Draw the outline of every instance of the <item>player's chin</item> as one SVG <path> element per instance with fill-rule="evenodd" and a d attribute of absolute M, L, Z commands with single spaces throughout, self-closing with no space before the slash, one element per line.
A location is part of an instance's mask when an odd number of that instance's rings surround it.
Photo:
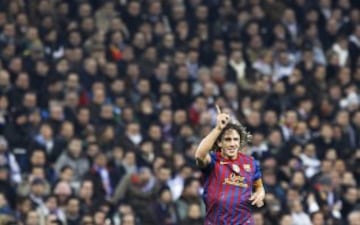
<path fill-rule="evenodd" d="M 227 153 L 232 156 L 236 156 L 238 151 L 236 150 L 231 150 Z"/>

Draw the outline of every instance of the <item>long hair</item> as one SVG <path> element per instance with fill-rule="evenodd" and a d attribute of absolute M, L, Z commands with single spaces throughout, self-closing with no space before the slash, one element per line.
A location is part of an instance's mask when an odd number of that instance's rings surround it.
<path fill-rule="evenodd" d="M 245 129 L 247 128 L 240 123 L 229 122 L 223 129 L 215 142 L 212 148 L 212 151 L 216 151 L 220 150 L 220 147 L 218 146 L 218 142 L 222 139 L 226 131 L 232 129 L 237 131 L 240 137 L 240 149 L 238 150 L 242 151 L 244 147 L 245 147 L 250 143 L 252 139 L 252 135 Z"/>

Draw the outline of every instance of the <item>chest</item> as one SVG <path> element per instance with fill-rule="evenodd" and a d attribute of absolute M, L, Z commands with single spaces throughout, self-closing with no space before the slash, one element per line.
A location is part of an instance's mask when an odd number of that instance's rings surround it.
<path fill-rule="evenodd" d="M 223 182 L 245 183 L 251 183 L 254 172 L 255 171 L 250 160 L 247 161 L 243 160 L 229 161 L 217 160 L 215 164 L 214 174 L 218 179 L 223 180 L 225 181 Z"/>

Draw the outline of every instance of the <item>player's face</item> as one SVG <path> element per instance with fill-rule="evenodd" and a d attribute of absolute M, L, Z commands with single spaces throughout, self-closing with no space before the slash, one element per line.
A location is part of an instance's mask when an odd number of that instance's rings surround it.
<path fill-rule="evenodd" d="M 223 136 L 218 144 L 221 149 L 222 154 L 225 158 L 234 159 L 236 158 L 240 147 L 240 137 L 239 133 L 236 130 L 232 129 L 228 129 L 223 135 Z"/>

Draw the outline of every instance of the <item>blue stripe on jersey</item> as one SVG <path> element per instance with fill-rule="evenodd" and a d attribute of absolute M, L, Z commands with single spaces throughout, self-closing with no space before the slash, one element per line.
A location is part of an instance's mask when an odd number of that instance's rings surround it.
<path fill-rule="evenodd" d="M 239 221 L 234 218 L 238 215 L 236 214 L 237 210 L 237 205 L 236 203 L 238 202 L 239 194 L 241 194 L 242 188 L 237 187 L 233 187 L 234 191 L 234 193 L 230 202 L 228 203 L 232 206 L 233 206 L 232 210 L 234 211 L 230 212 L 229 211 L 230 216 L 229 219 L 226 224 L 232 224 L 236 221 Z M 240 159 L 241 162 L 241 156 L 240 155 L 237 157 L 240 157 L 239 160 L 235 161 L 238 162 Z M 240 161 L 240 167 L 242 164 Z"/>
<path fill-rule="evenodd" d="M 204 188 L 203 199 L 206 205 L 207 210 L 206 211 L 206 217 L 210 217 L 208 216 L 211 215 L 214 205 L 212 200 L 209 201 L 209 195 L 211 195 L 215 194 L 213 190 L 212 185 L 214 185 L 214 181 L 216 178 L 214 177 L 214 173 L 216 165 L 215 166 L 216 158 L 216 154 L 214 153 L 210 153 L 210 157 L 211 159 L 210 164 L 206 167 L 202 169 L 204 176 L 205 181 L 204 184 Z"/>
<path fill-rule="evenodd" d="M 228 205 L 233 207 L 229 208 L 232 210 L 229 213 L 229 217 L 230 215 L 229 221 L 225 224 L 233 224 L 232 218 L 234 218 L 234 215 L 233 215 L 236 211 L 236 205 L 238 198 L 239 193 L 241 189 L 238 187 L 234 187 L 232 188 L 234 192 L 234 194 L 228 199 L 230 199 L 230 203 L 229 201 Z"/>
<path fill-rule="evenodd" d="M 245 202 L 249 202 L 244 204 L 247 209 L 246 211 L 245 209 L 245 213 L 248 214 L 243 218 L 246 218 L 246 220 L 242 222 L 244 223 L 248 220 L 251 220 L 251 207 L 248 206 L 251 204 L 248 200 Z M 247 178 L 246 178 L 249 185 L 250 186 L 246 189 L 246 192 L 250 192 L 251 193 L 245 193 L 245 196 L 249 196 L 247 195 L 250 194 L 251 197 L 252 191 L 252 173 L 250 173 L 250 177 L 248 174 Z M 248 165 L 252 165 L 251 161 L 251 157 L 246 157 L 247 161 L 247 163 Z M 248 224 L 250 225 L 250 223 Z"/>
<path fill-rule="evenodd" d="M 233 194 L 235 187 L 234 187 L 230 185 L 225 185 L 225 194 L 227 195 L 225 207 L 226 213 L 223 213 L 223 220 L 221 220 L 225 222 L 225 224 L 232 224 L 228 222 L 227 223 L 228 219 L 231 221 L 231 216 L 229 216 L 230 212 L 230 210 L 234 210 L 233 205 L 231 205 L 231 201 L 233 196 Z M 227 218 L 226 216 L 227 214 Z"/>
<path fill-rule="evenodd" d="M 224 197 L 223 188 L 223 183 L 222 185 L 223 179 L 223 173 L 227 172 L 223 169 L 227 167 L 223 167 L 219 166 L 221 164 L 218 164 L 219 172 L 218 182 L 217 186 L 217 190 L 215 194 L 216 194 L 220 195 L 219 200 L 217 202 L 217 213 L 215 213 L 216 210 L 214 209 L 214 221 L 216 221 L 215 225 L 216 224 L 220 224 L 219 222 L 219 218 L 221 223 L 221 212 L 222 208 L 221 205 L 221 201 Z"/>
<path fill-rule="evenodd" d="M 240 202 L 242 202 L 245 194 L 246 194 L 246 188 L 242 188 L 241 191 L 240 198 Z M 239 212 L 239 219 L 235 220 L 236 221 L 241 221 L 243 217 L 242 213 L 241 212 L 243 211 L 239 210 L 240 214 Z M 244 164 L 244 158 L 241 154 L 240 157 L 241 165 L 243 166 Z"/>
<path fill-rule="evenodd" d="M 236 210 L 237 206 L 236 204 L 232 203 L 234 205 L 234 209 L 232 213 L 231 214 L 231 218 L 233 218 L 233 221 L 231 222 L 236 221 L 240 221 L 235 219 L 236 217 L 237 216 L 241 216 L 235 213 L 238 211 Z M 237 190 L 234 196 L 233 201 L 237 202 L 239 198 L 239 194 L 241 196 L 242 189 L 238 190 Z"/>

